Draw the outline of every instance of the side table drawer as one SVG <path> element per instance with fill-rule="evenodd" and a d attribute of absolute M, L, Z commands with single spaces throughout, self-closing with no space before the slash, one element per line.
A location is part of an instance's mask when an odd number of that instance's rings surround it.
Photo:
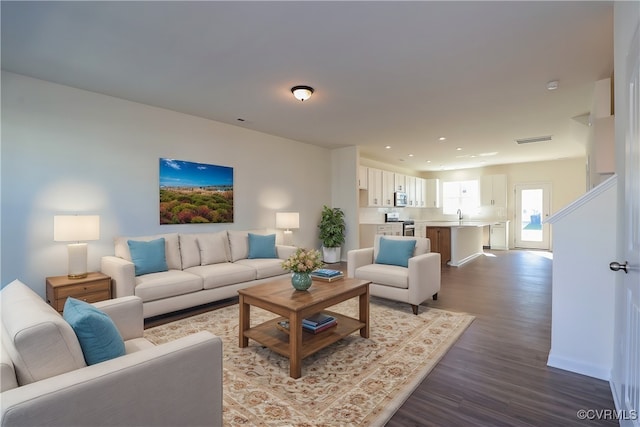
<path fill-rule="evenodd" d="M 65 299 L 70 296 L 78 299 L 82 299 L 85 294 L 89 294 L 103 291 L 109 292 L 110 288 L 110 279 L 108 280 L 102 280 L 93 282 L 74 285 L 65 286 L 58 289 L 56 297 L 59 299 Z"/>
<path fill-rule="evenodd" d="M 110 299 L 110 291 L 103 291 L 101 292 L 96 292 L 87 294 L 79 295 L 68 295 L 64 297 L 61 297 L 55 300 L 55 305 L 54 307 L 57 311 L 62 312 L 67 299 L 70 296 L 77 299 L 88 303 L 92 303 Z"/>

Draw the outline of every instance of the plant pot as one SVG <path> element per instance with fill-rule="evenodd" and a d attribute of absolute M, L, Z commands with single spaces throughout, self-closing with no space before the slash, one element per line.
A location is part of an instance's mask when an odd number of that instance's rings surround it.
<path fill-rule="evenodd" d="M 323 253 L 323 261 L 326 263 L 337 263 L 341 261 L 341 247 L 332 247 L 328 248 L 326 247 L 322 247 Z"/>

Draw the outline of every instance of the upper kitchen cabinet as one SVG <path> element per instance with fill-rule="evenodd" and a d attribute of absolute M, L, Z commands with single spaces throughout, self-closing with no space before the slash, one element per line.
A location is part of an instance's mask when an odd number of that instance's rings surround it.
<path fill-rule="evenodd" d="M 395 191 L 400 192 L 406 192 L 406 175 L 402 174 L 395 173 L 394 175 Z"/>
<path fill-rule="evenodd" d="M 392 172 L 382 170 L 382 207 L 394 207 L 395 180 L 395 174 Z"/>
<path fill-rule="evenodd" d="M 382 170 L 372 168 L 368 168 L 367 175 L 368 204 L 368 206 L 373 207 L 382 207 Z"/>
<path fill-rule="evenodd" d="M 405 191 L 407 194 L 407 207 L 416 207 L 416 177 L 410 176 L 406 176 L 406 186 L 407 190 Z"/>
<path fill-rule="evenodd" d="M 507 186 L 506 175 L 486 175 L 481 177 L 480 181 L 481 203 L 482 206 L 486 206 L 506 208 L 507 204 Z"/>
<path fill-rule="evenodd" d="M 359 166 L 358 183 L 358 188 L 363 190 L 367 190 L 368 188 L 368 168 L 364 166 Z"/>
<path fill-rule="evenodd" d="M 440 208 L 440 184 L 439 179 L 424 179 L 424 207 L 431 208 Z"/>

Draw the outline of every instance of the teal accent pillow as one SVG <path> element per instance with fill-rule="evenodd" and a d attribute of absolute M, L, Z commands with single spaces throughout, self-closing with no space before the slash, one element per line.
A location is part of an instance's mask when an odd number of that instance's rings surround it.
<path fill-rule="evenodd" d="M 137 276 L 150 273 L 166 271 L 168 270 L 165 254 L 165 238 L 159 238 L 159 239 L 148 241 L 141 241 L 129 240 L 127 241 L 130 251 L 132 261 L 135 267 L 135 275 Z"/>
<path fill-rule="evenodd" d="M 261 235 L 250 233 L 248 233 L 248 259 L 263 258 L 277 258 L 277 252 L 275 242 L 276 234 L 266 235 Z"/>
<path fill-rule="evenodd" d="M 79 341 L 87 365 L 91 365 L 125 355 L 125 347 L 123 339 L 111 318 L 105 313 L 85 302 L 70 297 L 66 300 L 63 312 L 63 317 L 72 327 Z"/>
<path fill-rule="evenodd" d="M 416 240 L 411 239 L 405 240 L 387 239 L 381 236 L 379 244 L 379 250 L 376 258 L 375 263 L 379 264 L 398 265 L 396 266 L 408 267 L 408 261 L 413 255 L 415 248 Z"/>

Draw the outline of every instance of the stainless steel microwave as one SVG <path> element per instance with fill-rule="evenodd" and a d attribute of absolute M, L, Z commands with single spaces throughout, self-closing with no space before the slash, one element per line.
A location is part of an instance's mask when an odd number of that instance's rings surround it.
<path fill-rule="evenodd" d="M 399 207 L 403 207 L 407 206 L 407 194 L 403 192 L 395 192 L 394 195 L 394 206 Z"/>

